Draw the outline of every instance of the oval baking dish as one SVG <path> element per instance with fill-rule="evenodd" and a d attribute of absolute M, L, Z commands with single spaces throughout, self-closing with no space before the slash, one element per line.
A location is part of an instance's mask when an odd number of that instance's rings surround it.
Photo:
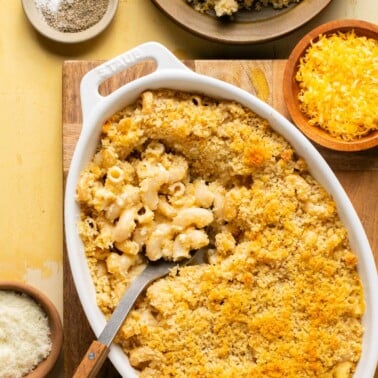
<path fill-rule="evenodd" d="M 68 255 L 75 285 L 85 312 L 94 333 L 98 336 L 104 328 L 106 321 L 104 316 L 97 306 L 94 287 L 87 264 L 83 246 L 77 230 L 77 223 L 80 217 L 80 209 L 75 200 L 75 190 L 81 172 L 93 156 L 98 142 L 102 124 L 110 116 L 135 101 L 142 92 L 148 89 L 166 88 L 199 93 L 216 98 L 233 100 L 249 108 L 260 116 L 268 120 L 273 129 L 287 139 L 299 155 L 305 159 L 313 176 L 328 192 L 336 203 L 339 215 L 348 231 L 351 247 L 357 254 L 359 261 L 358 267 L 364 290 L 366 309 L 363 319 L 364 332 L 361 357 L 353 377 L 364 378 L 373 377 L 376 365 L 378 352 L 378 304 L 375 298 L 378 288 L 377 275 L 372 252 L 360 221 L 348 197 L 332 171 L 313 145 L 286 119 L 271 107 L 244 90 L 216 79 L 194 73 L 181 63 L 164 47 L 154 42 L 150 42 L 137 47 L 97 67 L 85 75 L 81 83 L 81 99 L 83 114 L 83 127 L 73 157 L 66 184 L 65 199 L 65 232 Z M 99 94 L 99 87 L 102 82 L 136 63 L 153 59 L 157 65 L 154 72 L 127 84 L 105 97 Z M 136 377 L 135 372 L 120 347 L 112 345 L 109 356 L 112 362 L 123 377 Z"/>

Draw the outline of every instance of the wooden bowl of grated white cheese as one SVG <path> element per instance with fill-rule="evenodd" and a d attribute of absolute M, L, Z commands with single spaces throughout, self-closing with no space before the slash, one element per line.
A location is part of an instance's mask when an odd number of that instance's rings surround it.
<path fill-rule="evenodd" d="M 0 361 L 0 371 L 2 376 L 18 378 L 20 377 L 35 378 L 45 377 L 53 368 L 60 354 L 63 338 L 63 330 L 59 314 L 53 303 L 40 291 L 29 285 L 20 282 L 8 281 L 0 281 L 0 342 L 1 346 Z"/>

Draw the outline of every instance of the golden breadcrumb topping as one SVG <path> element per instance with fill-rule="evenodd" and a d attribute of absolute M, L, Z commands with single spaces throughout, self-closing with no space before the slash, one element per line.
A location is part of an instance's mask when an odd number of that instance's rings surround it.
<path fill-rule="evenodd" d="M 306 164 L 283 138 L 272 130 L 268 122 L 238 103 L 173 90 L 156 90 L 143 93 L 137 101 L 111 117 L 102 127 L 101 141 L 94 157 L 82 174 L 77 189 L 77 198 L 82 210 L 79 228 L 97 295 L 97 303 L 106 316 L 110 316 L 132 279 L 145 268 L 146 258 L 179 260 L 202 246 L 211 245 L 208 264 L 176 268 L 166 277 L 155 281 L 138 300 L 116 338 L 141 377 L 351 377 L 361 354 L 362 329 L 361 320 L 364 310 L 363 292 L 357 269 L 357 259 L 349 244 L 347 233 L 339 218 L 334 201 L 309 173 Z"/>

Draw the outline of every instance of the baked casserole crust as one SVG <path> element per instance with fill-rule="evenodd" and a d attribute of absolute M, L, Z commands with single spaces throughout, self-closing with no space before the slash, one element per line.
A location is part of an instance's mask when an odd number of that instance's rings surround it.
<path fill-rule="evenodd" d="M 117 113 L 104 123 L 97 152 L 81 175 L 77 188 L 77 199 L 82 210 L 79 229 L 96 292 L 98 305 L 106 317 L 110 316 L 132 279 L 144 269 L 147 259 L 179 260 L 188 256 L 191 251 L 210 244 L 209 264 L 176 268 L 166 277 L 154 282 L 139 299 L 127 318 L 116 339 L 142 377 L 351 377 L 360 357 L 363 330 L 361 320 L 364 310 L 363 292 L 357 269 L 357 259 L 349 244 L 347 232 L 340 220 L 333 200 L 311 175 L 304 160 L 299 157 L 287 141 L 275 132 L 266 121 L 247 108 L 233 101 L 219 100 L 196 94 L 162 89 L 144 92 L 136 102 Z"/>

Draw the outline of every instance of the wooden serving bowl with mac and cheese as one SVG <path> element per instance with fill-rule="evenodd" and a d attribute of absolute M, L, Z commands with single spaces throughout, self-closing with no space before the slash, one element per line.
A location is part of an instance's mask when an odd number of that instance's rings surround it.
<path fill-rule="evenodd" d="M 147 376 L 179 374 L 216 375 L 219 369 L 231 375 L 237 371 L 250 376 L 267 376 L 266 368 L 279 369 L 283 376 L 301 376 L 303 367 L 320 376 L 327 373 L 345 377 L 373 377 L 377 355 L 377 303 L 373 299 L 378 289 L 373 256 L 362 226 L 347 196 L 331 170 L 317 151 L 301 132 L 271 107 L 239 88 L 212 78 L 193 73 L 158 43 L 146 43 L 88 72 L 81 84 L 83 126 L 68 175 L 65 196 L 65 230 L 68 255 L 75 284 L 84 309 L 94 333 L 98 336 L 129 283 L 149 261 L 161 258 L 177 260 L 210 243 L 216 245 L 209 253 L 209 264 L 180 268 L 152 284 L 140 298 L 128 317 L 110 350 L 110 359 L 122 376 L 137 376 L 138 371 Z M 130 66 L 150 58 L 157 62 L 155 72 L 127 84 L 104 98 L 97 89 L 103 81 Z M 288 358 L 284 346 L 290 345 L 292 357 Z M 200 346 L 210 352 L 205 355 L 198 353 Z"/>

